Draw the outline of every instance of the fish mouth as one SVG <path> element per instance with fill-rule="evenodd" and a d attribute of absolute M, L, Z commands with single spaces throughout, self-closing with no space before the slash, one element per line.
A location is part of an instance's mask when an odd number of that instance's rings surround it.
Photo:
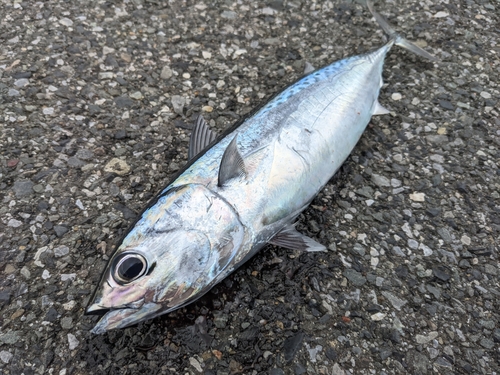
<path fill-rule="evenodd" d="M 102 334 L 110 330 L 119 329 L 133 325 L 145 320 L 150 319 L 160 314 L 161 306 L 155 303 L 147 303 L 139 307 L 135 308 L 127 307 L 113 308 L 111 309 L 93 305 L 86 309 L 86 315 L 101 315 L 101 317 L 91 332 L 95 334 Z"/>
<path fill-rule="evenodd" d="M 111 311 L 111 309 L 103 308 L 102 309 L 94 310 L 89 310 L 87 309 L 84 313 L 84 315 L 87 315 L 92 316 L 90 315 L 102 316 Z"/>
<path fill-rule="evenodd" d="M 89 304 L 85 310 L 84 315 L 93 315 L 102 316 L 111 311 L 111 308 L 107 308 L 99 305 L 97 304 L 91 304 L 90 306 Z"/>

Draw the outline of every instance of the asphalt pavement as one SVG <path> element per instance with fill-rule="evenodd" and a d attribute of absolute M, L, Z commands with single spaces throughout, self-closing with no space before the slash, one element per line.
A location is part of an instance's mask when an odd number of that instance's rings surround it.
<path fill-rule="evenodd" d="M 215 131 L 223 131 L 302 75 L 306 61 L 317 67 L 380 47 L 386 38 L 365 7 L 351 1 L 184 1 L 130 0 L 120 1 L 5 0 L 0 3 L 0 366 L 1 374 L 331 374 L 498 374 L 500 370 L 500 121 L 498 105 L 500 97 L 499 0 L 419 1 L 381 1 L 374 5 L 401 32 L 440 60 L 432 63 L 395 46 L 386 59 L 380 101 L 392 113 L 373 118 L 357 147 L 338 173 L 299 218 L 297 229 L 329 247 L 326 253 L 302 253 L 269 246 L 198 301 L 179 310 L 129 328 L 98 335 L 89 333 L 97 318 L 82 315 L 87 302 L 116 243 L 136 215 L 186 162 L 189 136 L 195 117 L 201 113 Z"/>

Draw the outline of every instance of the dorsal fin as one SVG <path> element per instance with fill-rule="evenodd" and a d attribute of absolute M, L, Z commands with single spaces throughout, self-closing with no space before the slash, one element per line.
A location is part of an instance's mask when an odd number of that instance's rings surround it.
<path fill-rule="evenodd" d="M 219 169 L 218 178 L 218 186 L 221 187 L 223 186 L 231 179 L 238 177 L 247 176 L 247 171 L 243 159 L 237 147 L 237 134 L 229 144 L 226 149 L 222 157 Z"/>
<path fill-rule="evenodd" d="M 207 123 L 200 114 L 197 119 L 191 134 L 190 139 L 188 153 L 188 160 L 190 160 L 203 150 L 211 143 L 216 139 L 216 133 L 209 128 Z"/>

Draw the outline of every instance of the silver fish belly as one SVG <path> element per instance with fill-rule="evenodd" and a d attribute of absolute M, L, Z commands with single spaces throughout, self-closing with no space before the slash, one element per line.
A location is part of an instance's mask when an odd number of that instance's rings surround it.
<path fill-rule="evenodd" d="M 324 246 L 296 231 L 292 223 L 340 167 L 358 142 L 372 115 L 388 113 L 377 101 L 382 82 L 382 70 L 385 56 L 398 38 L 393 38 L 388 44 L 370 53 L 341 60 L 311 73 L 286 89 L 235 129 L 213 144 L 214 135 L 200 118 L 190 142 L 190 165 L 162 191 L 141 215 L 135 225 L 125 237 L 107 265 L 100 283 L 87 309 L 87 313 L 105 313 L 94 329 L 93 333 L 102 333 L 111 329 L 122 328 L 179 308 L 199 298 L 268 243 L 294 249 L 313 251 L 325 250 Z"/>

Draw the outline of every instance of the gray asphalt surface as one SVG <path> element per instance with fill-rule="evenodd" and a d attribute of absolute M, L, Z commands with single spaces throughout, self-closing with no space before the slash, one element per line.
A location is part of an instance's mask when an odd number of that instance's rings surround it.
<path fill-rule="evenodd" d="M 134 217 L 186 161 L 190 126 L 199 112 L 220 132 L 300 76 L 306 60 L 319 67 L 340 58 L 368 51 L 383 44 L 385 37 L 364 6 L 348 2 L 281 0 L 262 3 L 247 1 L 31 1 L 5 0 L 0 3 L 0 256 L 0 373 L 9 374 L 498 374 L 500 367 L 500 276 L 499 259 L 500 211 L 499 2 L 481 0 L 380 2 L 374 5 L 399 30 L 442 60 L 434 64 L 394 47 L 386 61 L 380 102 L 391 110 L 391 114 L 374 118 L 351 157 L 300 218 L 298 228 L 329 247 L 328 253 L 304 254 L 269 246 L 199 301 L 180 310 L 130 328 L 96 336 L 89 333 L 97 318 L 82 316 L 85 306 L 115 243 Z"/>

